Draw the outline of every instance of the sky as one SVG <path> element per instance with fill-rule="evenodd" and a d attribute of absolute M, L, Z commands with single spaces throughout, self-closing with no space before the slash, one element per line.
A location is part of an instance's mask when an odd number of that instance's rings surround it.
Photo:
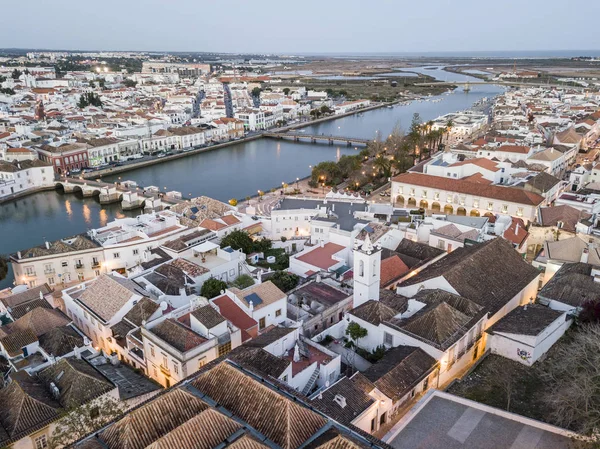
<path fill-rule="evenodd" d="M 195 51 L 202 52 L 306 54 L 339 53 L 422 53 L 545 50 L 590 50 L 600 47 L 600 29 L 596 23 L 600 14 L 600 0 L 500 0 L 494 1 L 470 0 L 243 0 L 28 0 L 24 1 L 3 1 L 0 10 L 0 48 L 33 48 L 81 50 Z"/>

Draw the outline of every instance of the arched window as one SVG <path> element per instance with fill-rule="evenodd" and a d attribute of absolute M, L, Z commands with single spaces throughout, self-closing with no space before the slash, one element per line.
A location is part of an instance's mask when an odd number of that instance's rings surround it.
<path fill-rule="evenodd" d="M 359 276 L 362 277 L 364 276 L 364 262 L 365 261 L 361 260 L 359 262 Z"/>
<path fill-rule="evenodd" d="M 376 265 L 376 260 L 374 260 L 373 263 L 372 271 L 372 275 L 374 278 L 377 274 Z"/>

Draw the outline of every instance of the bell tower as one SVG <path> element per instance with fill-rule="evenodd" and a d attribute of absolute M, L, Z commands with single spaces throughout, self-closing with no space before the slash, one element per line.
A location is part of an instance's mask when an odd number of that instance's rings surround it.
<path fill-rule="evenodd" d="M 354 246 L 354 265 L 353 269 L 354 277 L 353 307 L 355 308 L 370 300 L 379 300 L 381 260 L 381 247 L 379 244 L 373 245 L 368 234 L 363 242 L 355 241 Z"/>

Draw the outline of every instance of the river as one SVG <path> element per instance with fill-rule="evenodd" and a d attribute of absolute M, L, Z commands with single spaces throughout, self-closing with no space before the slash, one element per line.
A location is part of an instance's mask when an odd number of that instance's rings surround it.
<path fill-rule="evenodd" d="M 294 142 L 269 139 L 260 139 L 135 170 L 118 175 L 124 180 L 132 179 L 142 186 L 156 185 L 162 189 L 181 191 L 184 197 L 204 195 L 225 201 L 231 198 L 241 198 L 272 187 L 307 176 L 310 172 L 309 166 L 327 160 L 335 160 L 345 154 L 356 154 L 360 148 Z M 81 198 L 71 194 L 66 195 L 53 192 L 42 192 L 0 206 L 0 254 L 9 254 L 36 245 L 43 244 L 44 239 L 53 240 L 83 232 L 90 228 L 101 226 L 112 219 L 125 215 L 118 205 L 101 206 L 94 198 Z M 306 134 L 329 134 L 354 137 L 373 138 L 378 131 L 385 138 L 397 124 L 404 128 L 409 126 L 414 112 L 418 112 L 425 121 L 447 113 L 467 109 L 483 97 L 491 97 L 504 91 L 499 86 L 473 86 L 469 93 L 465 93 L 459 88 L 453 94 L 433 97 L 428 101 L 415 101 L 408 105 L 383 108 L 318 124 L 304 128 Z M 431 70 L 423 67 L 404 69 L 429 75 L 445 81 L 465 81 L 472 77 L 445 71 L 438 67 Z M 0 283 L 0 288 L 10 286 L 13 280 L 10 272 L 8 277 Z M 103 178 L 110 182 L 118 180 L 118 176 Z M 438 98 L 443 100 L 439 102 L 430 101 Z"/>

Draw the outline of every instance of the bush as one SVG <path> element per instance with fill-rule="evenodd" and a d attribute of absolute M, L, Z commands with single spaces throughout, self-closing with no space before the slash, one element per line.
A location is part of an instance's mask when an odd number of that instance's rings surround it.
<path fill-rule="evenodd" d="M 251 286 L 254 285 L 254 279 L 249 275 L 245 274 L 240 276 L 231 283 L 232 285 L 233 286 L 242 290 Z"/>
<path fill-rule="evenodd" d="M 284 292 L 291 290 L 298 285 L 299 278 L 297 275 L 283 271 L 277 271 L 269 280 L 275 284 L 278 288 Z"/>
<path fill-rule="evenodd" d="M 288 239 L 284 236 L 281 237 L 281 242 L 286 242 L 287 240 Z"/>
<path fill-rule="evenodd" d="M 209 299 L 211 299 L 221 294 L 221 292 L 227 288 L 227 284 L 223 281 L 216 278 L 209 278 L 202 286 L 201 290 L 200 295 Z"/>

